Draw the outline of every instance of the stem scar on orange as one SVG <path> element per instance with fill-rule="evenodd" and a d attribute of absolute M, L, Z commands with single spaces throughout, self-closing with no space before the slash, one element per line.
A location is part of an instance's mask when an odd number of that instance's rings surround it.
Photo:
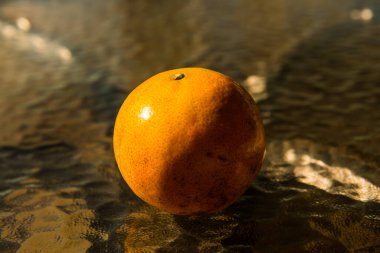
<path fill-rule="evenodd" d="M 264 128 L 256 105 L 251 96 L 238 84 L 229 77 L 214 71 L 202 68 L 183 68 L 162 72 L 146 80 L 129 94 L 120 109 L 116 119 L 113 140 L 116 160 L 122 176 L 136 195 L 151 205 L 174 214 L 185 215 L 216 212 L 232 204 L 249 186 L 261 168 L 265 147 Z"/>

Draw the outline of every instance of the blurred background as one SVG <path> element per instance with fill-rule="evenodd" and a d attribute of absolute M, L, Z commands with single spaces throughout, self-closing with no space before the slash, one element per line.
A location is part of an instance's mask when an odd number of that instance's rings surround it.
<path fill-rule="evenodd" d="M 276 252 L 380 252 L 380 2 L 375 0 L 263 0 L 209 1 L 45 0 L 1 0 L 0 8 L 0 252 Z M 181 217 L 162 212 L 140 201 L 130 190 L 120 176 L 113 157 L 112 142 L 113 123 L 119 107 L 129 92 L 145 79 L 163 70 L 188 66 L 206 67 L 229 75 L 244 85 L 258 103 L 265 126 L 267 138 L 267 156 L 261 174 L 239 201 L 216 215 Z"/>

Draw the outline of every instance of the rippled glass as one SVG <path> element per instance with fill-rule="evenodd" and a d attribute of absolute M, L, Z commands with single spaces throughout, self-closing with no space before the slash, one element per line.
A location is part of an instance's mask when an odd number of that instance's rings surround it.
<path fill-rule="evenodd" d="M 213 0 L 201 1 L 54 0 L 7 0 L 0 3 L 0 252 L 380 252 L 380 77 L 379 73 L 380 41 L 380 4 L 370 0 L 329 1 L 325 0 L 220 1 Z M 114 160 L 112 146 L 112 131 L 118 109 L 129 92 L 146 78 L 160 71 L 187 66 L 206 67 L 225 73 L 244 85 L 258 103 L 265 126 L 267 138 L 267 155 L 261 172 L 252 185 L 237 202 L 222 212 L 207 216 L 174 216 L 149 206 L 136 197 L 121 178 Z M 141 112 L 142 119 L 149 118 L 152 113 L 148 108 Z"/>

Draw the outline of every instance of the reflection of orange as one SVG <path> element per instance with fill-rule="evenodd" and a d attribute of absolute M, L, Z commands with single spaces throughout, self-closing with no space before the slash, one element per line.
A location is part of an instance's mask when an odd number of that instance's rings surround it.
<path fill-rule="evenodd" d="M 264 132 L 257 108 L 253 100 L 245 90 L 228 77 L 220 73 L 202 68 L 183 68 L 160 73 L 150 78 L 133 90 L 124 102 L 117 116 L 114 132 L 114 148 L 116 160 L 122 175 L 132 190 L 141 198 L 154 206 L 172 213 L 181 214 L 208 213 L 222 209 L 236 200 L 247 188 L 260 169 L 265 147 Z"/>

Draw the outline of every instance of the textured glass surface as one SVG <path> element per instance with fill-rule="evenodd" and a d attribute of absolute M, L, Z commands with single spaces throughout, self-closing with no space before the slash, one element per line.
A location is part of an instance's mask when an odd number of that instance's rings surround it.
<path fill-rule="evenodd" d="M 380 2 L 373 0 L 348 0 L 342 1 L 320 0 L 157 1 L 87 0 L 13 0 L 0 3 L 0 252 L 271 252 L 380 252 Z M 267 139 L 267 156 L 260 175 L 237 202 L 222 212 L 208 216 L 174 216 L 149 206 L 137 198 L 122 179 L 115 164 L 112 147 L 112 132 L 117 110 L 128 93 L 146 78 L 163 70 L 187 66 L 207 67 L 227 74 L 243 84 L 257 101 L 265 124 Z"/>

